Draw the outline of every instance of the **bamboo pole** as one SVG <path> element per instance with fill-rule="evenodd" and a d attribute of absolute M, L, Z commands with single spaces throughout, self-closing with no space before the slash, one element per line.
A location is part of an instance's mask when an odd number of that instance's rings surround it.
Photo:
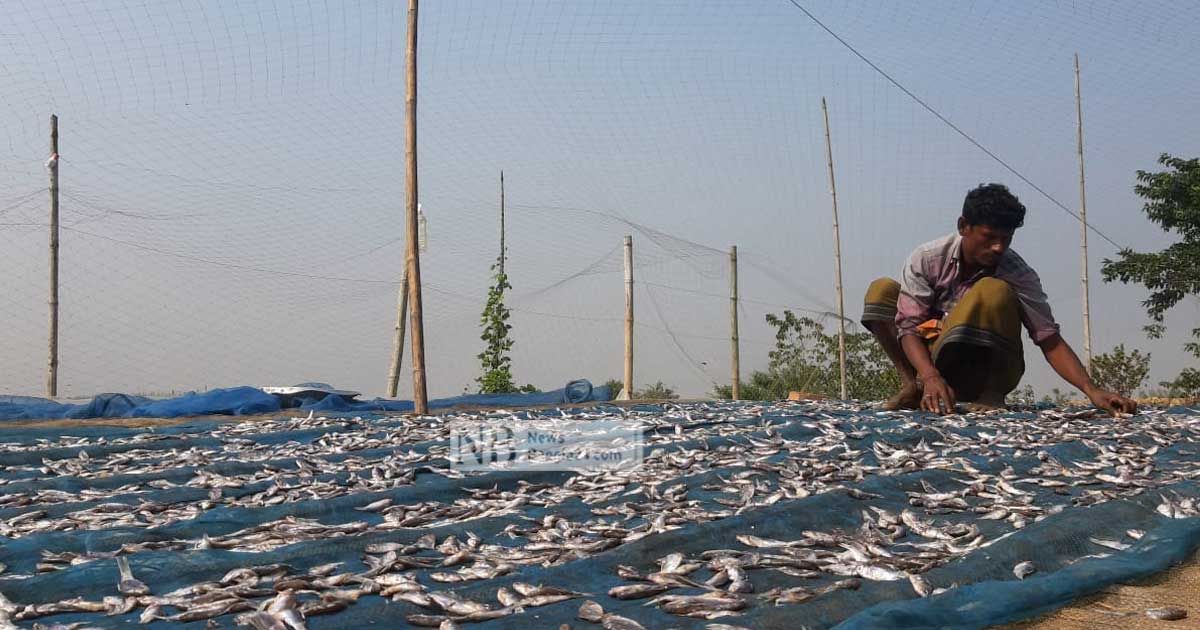
<path fill-rule="evenodd" d="M 1079 56 L 1075 53 L 1075 88 L 1077 119 L 1077 147 L 1079 167 L 1081 241 L 1082 271 L 1081 275 L 1082 295 L 1082 306 L 1085 365 L 1090 376 L 1092 369 L 1093 356 L 1092 345 L 1090 315 L 1088 239 L 1088 226 L 1086 216 L 1086 199 L 1082 117 L 1081 108 L 1081 90 Z"/>
<path fill-rule="evenodd" d="M 58 120 L 56 115 L 50 115 L 50 157 L 47 163 L 49 175 L 50 211 L 49 246 L 49 268 L 50 276 L 49 301 L 48 369 L 47 376 L 47 396 L 54 399 L 59 391 L 57 386 L 59 361 L 58 353 L 59 331 L 59 167 L 58 144 Z"/>
<path fill-rule="evenodd" d="M 632 400 L 633 385 L 633 343 L 634 339 L 633 280 L 633 244 L 631 235 L 626 235 L 624 239 L 624 277 L 625 299 L 624 348 L 624 363 L 623 388 L 619 400 Z"/>
<path fill-rule="evenodd" d="M 414 410 L 418 414 L 428 413 L 424 344 L 423 311 L 418 240 L 418 183 L 417 160 L 417 50 L 418 0 L 409 0 L 407 27 L 406 100 L 406 184 L 407 252 L 406 267 L 408 278 L 408 299 L 410 303 Z"/>
<path fill-rule="evenodd" d="M 388 398 L 396 398 L 398 394 L 398 387 L 405 339 L 406 321 L 408 314 L 408 273 L 407 267 L 403 270 L 398 293 L 398 302 L 396 319 L 394 329 L 393 350 L 388 380 L 387 393 Z"/>
<path fill-rule="evenodd" d="M 505 200 L 504 177 L 503 169 L 500 172 L 500 247 L 499 272 L 501 275 L 505 274 L 506 252 L 505 240 L 506 236 L 505 219 Z"/>
<path fill-rule="evenodd" d="M 737 246 L 733 245 L 730 250 L 730 312 L 731 338 L 732 400 L 740 400 L 740 359 L 739 336 L 738 303 Z"/>
<path fill-rule="evenodd" d="M 843 400 L 848 398 L 846 375 L 845 318 L 841 265 L 840 234 L 836 186 L 832 154 L 828 111 L 825 98 L 821 99 L 824 121 L 827 158 L 833 213 L 834 247 L 835 267 L 835 286 L 838 304 L 840 393 Z"/>

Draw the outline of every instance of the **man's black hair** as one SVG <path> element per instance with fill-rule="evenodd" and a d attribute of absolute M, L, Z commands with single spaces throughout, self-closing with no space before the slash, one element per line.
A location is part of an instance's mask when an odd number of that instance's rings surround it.
<path fill-rule="evenodd" d="M 1005 230 L 1015 230 L 1023 225 L 1026 209 L 1005 185 L 995 183 L 983 184 L 968 192 L 963 205 L 962 216 L 968 225 L 984 225 Z"/>

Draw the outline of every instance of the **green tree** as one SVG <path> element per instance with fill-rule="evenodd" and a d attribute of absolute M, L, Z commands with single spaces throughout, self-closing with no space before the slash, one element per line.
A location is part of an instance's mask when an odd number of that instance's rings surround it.
<path fill-rule="evenodd" d="M 1163 230 L 1181 239 L 1161 251 L 1149 253 L 1137 252 L 1127 248 L 1120 251 L 1117 260 L 1105 259 L 1101 268 L 1105 281 L 1141 284 L 1150 290 L 1150 297 L 1142 303 L 1153 322 L 1145 328 L 1150 338 L 1160 338 L 1164 331 L 1164 314 L 1188 296 L 1200 294 L 1200 158 L 1182 159 L 1163 153 L 1157 162 L 1167 169 L 1157 172 L 1137 171 L 1135 193 L 1145 200 L 1143 210 L 1149 219 Z M 1200 395 L 1200 370 L 1186 367 L 1175 380 L 1162 383 L 1173 391 L 1190 391 Z M 1191 330 L 1193 340 L 1183 347 L 1200 359 L 1200 327 Z"/>
<path fill-rule="evenodd" d="M 509 335 L 512 326 L 508 324 L 510 313 L 504 302 L 505 291 L 511 288 L 507 276 L 501 269 L 499 260 L 492 266 L 494 283 L 488 293 L 488 298 L 481 316 L 481 324 L 483 331 L 480 338 L 485 342 L 485 350 L 476 356 L 481 361 L 482 375 L 475 380 L 480 384 L 479 392 L 484 394 L 507 393 L 517 391 L 511 372 L 511 359 L 509 354 L 514 344 Z"/>
<path fill-rule="evenodd" d="M 1143 354 L 1135 348 L 1130 354 L 1125 351 L 1124 344 L 1119 344 L 1112 351 L 1094 356 L 1092 363 L 1092 377 L 1096 384 L 1103 388 L 1128 396 L 1144 383 L 1148 375 L 1151 357 L 1150 353 Z"/>
<path fill-rule="evenodd" d="M 793 312 L 785 310 L 782 315 L 768 314 L 765 319 L 776 331 L 776 347 L 768 353 L 769 363 L 766 371 L 754 371 L 741 388 L 741 398 L 763 400 L 786 398 L 788 391 L 803 391 L 831 397 L 840 397 L 839 343 L 837 333 L 827 333 L 822 323 L 810 317 L 797 317 Z M 846 365 L 848 396 L 857 399 L 879 399 L 888 397 L 899 389 L 899 377 L 888 358 L 868 331 L 846 334 Z M 718 397 L 732 398 L 732 386 L 718 386 L 713 391 Z"/>
<path fill-rule="evenodd" d="M 1166 389 L 1170 397 L 1175 398 L 1200 398 L 1200 370 L 1192 368 L 1185 368 L 1177 378 L 1171 381 L 1166 381 L 1160 382 L 1160 386 Z"/>
<path fill-rule="evenodd" d="M 674 400 L 679 398 L 679 395 L 675 392 L 673 388 L 664 385 L 662 381 L 659 381 L 653 385 L 649 385 L 641 390 L 633 392 L 633 398 L 637 399 L 654 400 Z"/>

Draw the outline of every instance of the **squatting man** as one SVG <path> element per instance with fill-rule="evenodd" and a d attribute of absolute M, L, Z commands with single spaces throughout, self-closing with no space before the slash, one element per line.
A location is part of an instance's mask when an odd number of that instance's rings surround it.
<path fill-rule="evenodd" d="M 1022 324 L 1053 370 L 1097 405 L 1111 414 L 1136 412 L 1136 402 L 1097 386 L 1059 331 L 1037 273 L 1010 247 L 1015 231 L 1023 225 L 1026 209 L 1004 185 L 992 183 L 980 186 L 967 193 L 955 232 L 920 246 L 909 256 L 898 281 L 885 277 L 872 282 L 866 294 L 862 323 L 870 330 L 897 368 L 902 384 L 900 391 L 884 404 L 887 409 L 920 409 L 937 413 L 951 413 L 960 400 L 982 409 L 1003 407 L 1006 395 L 1016 388 L 1025 370 L 1020 335 Z"/>

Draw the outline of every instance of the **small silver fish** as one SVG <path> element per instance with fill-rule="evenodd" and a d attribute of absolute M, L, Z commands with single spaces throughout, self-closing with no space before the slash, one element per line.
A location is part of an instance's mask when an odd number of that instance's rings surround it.
<path fill-rule="evenodd" d="M 1089 537 L 1089 541 L 1097 545 L 1116 550 L 1121 551 L 1128 549 L 1133 545 L 1122 543 L 1118 541 Z"/>
<path fill-rule="evenodd" d="M 804 587 L 795 587 L 787 589 L 779 590 L 774 589 L 765 594 L 775 605 L 794 604 L 802 603 L 817 597 L 816 593 Z"/>
<path fill-rule="evenodd" d="M 933 590 L 926 580 L 921 575 L 915 574 L 910 574 L 908 577 L 910 583 L 916 593 L 922 597 L 927 597 L 931 594 Z"/>
<path fill-rule="evenodd" d="M 118 556 L 116 560 L 120 577 L 117 588 L 121 594 L 135 596 L 148 595 L 150 591 L 148 586 L 135 578 L 133 574 L 127 558 L 124 556 Z"/>
<path fill-rule="evenodd" d="M 1186 619 L 1188 615 L 1186 610 L 1178 607 L 1158 607 L 1145 610 L 1146 616 L 1154 619 L 1170 621 Z"/>
<path fill-rule="evenodd" d="M 1036 572 L 1037 570 L 1033 562 L 1025 561 L 1014 566 L 1013 571 L 1014 574 L 1017 578 L 1022 580 Z"/>
<path fill-rule="evenodd" d="M 580 619 L 594 623 L 600 623 L 604 615 L 604 611 L 600 604 L 591 600 L 587 600 L 581 605 L 577 616 Z"/>
<path fill-rule="evenodd" d="M 605 614 L 601 621 L 602 627 L 606 630 L 645 630 L 644 626 L 634 620 L 621 616 L 613 614 Z"/>
<path fill-rule="evenodd" d="M 391 505 L 393 499 L 385 498 L 370 503 L 364 506 L 354 508 L 355 510 L 365 512 L 378 512 Z"/>
<path fill-rule="evenodd" d="M 647 583 L 645 584 L 639 584 L 625 585 L 614 587 L 608 591 L 609 596 L 623 600 L 637 599 L 649 597 L 661 594 L 672 588 L 671 586 L 660 584 Z"/>

